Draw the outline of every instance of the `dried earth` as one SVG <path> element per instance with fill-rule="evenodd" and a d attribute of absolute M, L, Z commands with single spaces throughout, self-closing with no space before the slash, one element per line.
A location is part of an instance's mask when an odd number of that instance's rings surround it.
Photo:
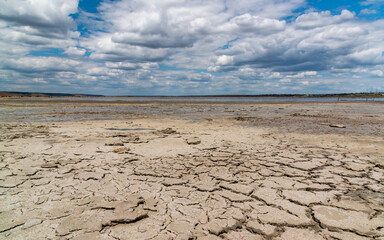
<path fill-rule="evenodd" d="M 196 111 L 188 115 L 158 113 L 141 111 L 140 115 L 126 113 L 126 118 L 96 120 L 103 114 L 95 113 L 94 119 L 53 121 L 40 120 L 34 115 L 19 115 L 18 111 L 26 112 L 25 105 L 5 101 L 0 104 L 0 110 L 7 113 L 0 125 L 0 239 L 122 239 L 235 239 L 384 239 L 384 137 L 384 111 L 383 104 L 362 103 L 358 104 L 341 103 L 337 104 L 227 104 L 224 111 L 222 105 L 200 103 L 192 106 Z M 169 109 L 192 108 L 181 103 L 161 106 L 146 103 L 145 108 Z M 237 110 L 260 109 L 258 116 L 244 116 Z M 76 103 L 67 103 L 66 110 L 76 107 Z M 206 113 L 198 108 L 213 109 Z M 58 107 L 53 103 L 46 109 Z M 30 111 L 36 105 L 26 107 Z"/>

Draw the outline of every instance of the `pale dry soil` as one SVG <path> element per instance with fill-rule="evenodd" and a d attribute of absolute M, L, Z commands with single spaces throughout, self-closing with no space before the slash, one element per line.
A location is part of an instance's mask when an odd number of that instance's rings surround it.
<path fill-rule="evenodd" d="M 192 121 L 165 116 L 139 119 L 65 122 L 5 122 L 0 124 L 0 239 L 122 239 L 333 239 L 384 239 L 384 140 L 382 136 L 341 134 L 337 128 L 332 128 L 325 134 L 282 131 L 277 127 L 256 126 L 231 118 L 222 118 L 199 121 Z"/>

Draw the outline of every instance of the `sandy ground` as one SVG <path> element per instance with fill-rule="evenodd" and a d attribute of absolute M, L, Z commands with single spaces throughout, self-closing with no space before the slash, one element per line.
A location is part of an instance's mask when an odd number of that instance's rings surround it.
<path fill-rule="evenodd" d="M 0 101 L 0 232 L 0 239 L 217 239 L 384 239 L 384 103 L 299 103 L 275 104 L 253 103 L 244 104 L 228 103 L 170 103 L 166 104 L 152 103 L 82 103 L 6 101 Z"/>

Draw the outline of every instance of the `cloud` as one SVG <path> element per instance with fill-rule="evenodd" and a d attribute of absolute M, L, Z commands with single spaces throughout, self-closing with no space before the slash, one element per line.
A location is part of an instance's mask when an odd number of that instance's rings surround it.
<path fill-rule="evenodd" d="M 371 70 L 371 74 L 374 76 L 381 77 L 383 77 L 384 75 L 383 71 L 379 70 L 374 70 L 372 72 Z"/>
<path fill-rule="evenodd" d="M 151 48 L 178 48 L 191 47 L 201 36 L 210 32 L 212 27 L 222 19 L 216 17 L 225 9 L 222 1 L 211 1 L 207 2 L 202 0 L 196 1 L 151 1 L 147 0 L 139 1 L 130 1 L 124 0 L 117 2 L 105 2 L 100 6 L 101 16 L 110 26 L 111 40 L 116 43 L 126 44 Z"/>
<path fill-rule="evenodd" d="M 370 49 L 366 49 L 359 51 L 354 52 L 347 56 L 347 59 L 353 63 L 360 65 L 373 65 L 384 64 L 384 59 L 382 54 L 383 50 L 383 48 L 368 48 Z"/>
<path fill-rule="evenodd" d="M 92 54 L 90 55 L 91 59 L 106 61 L 121 62 L 127 61 L 136 62 L 159 62 L 165 59 L 171 52 L 167 49 L 153 49 L 145 47 L 136 46 L 130 45 L 126 45 L 114 42 L 108 34 L 102 34 L 102 36 L 96 38 L 84 44 L 84 46 L 91 50 Z"/>
<path fill-rule="evenodd" d="M 76 31 L 76 23 L 70 15 L 77 12 L 78 0 L 18 0 L 6 1 L 2 0 L 0 11 L 0 67 L 6 69 L 11 69 L 16 72 L 31 73 L 34 71 L 39 72 L 47 70 L 49 75 L 53 70 L 58 71 L 66 71 L 65 64 L 69 64 L 70 59 L 61 59 L 61 62 L 54 59 L 32 58 L 27 55 L 48 49 L 61 49 L 66 50 L 68 55 L 79 55 L 82 50 L 75 51 L 76 40 L 79 36 L 79 32 Z M 52 60 L 52 64 L 48 63 Z"/>
<path fill-rule="evenodd" d="M 141 68 L 146 69 L 151 69 L 158 68 L 158 64 L 156 63 L 150 63 L 152 62 L 137 64 L 138 63 L 122 62 L 106 62 L 105 65 L 107 68 L 116 69 L 127 70 L 127 71 L 139 69 Z"/>
<path fill-rule="evenodd" d="M 211 74 L 207 73 L 193 73 L 189 75 L 188 78 L 189 81 L 202 83 L 203 82 L 210 82 L 212 80 L 213 76 Z"/>
<path fill-rule="evenodd" d="M 284 17 L 289 16 L 297 9 L 305 4 L 305 0 L 285 0 L 287 1 L 279 0 L 228 0 L 224 2 L 229 12 L 233 13 L 235 15 L 241 15 L 247 13 L 263 17 L 272 18 L 280 18 Z"/>
<path fill-rule="evenodd" d="M 364 6 L 375 5 L 382 5 L 384 4 L 384 0 L 366 0 L 359 3 Z"/>
<path fill-rule="evenodd" d="M 147 56 L 149 61 L 162 61 L 181 50 L 192 49 L 204 41 L 226 41 L 234 35 L 258 35 L 272 34 L 284 30 L 286 24 L 284 20 L 273 19 L 268 16 L 286 16 L 304 1 L 299 0 L 279 1 L 267 1 L 263 0 L 255 1 L 251 4 L 247 1 L 241 1 L 236 4 L 232 1 L 216 0 L 207 2 L 202 0 L 191 1 L 187 0 L 175 1 L 171 0 L 163 1 L 152 1 L 148 0 L 138 1 L 123 0 L 116 2 L 108 1 L 102 3 L 99 8 L 100 14 L 100 19 L 103 19 L 105 27 L 101 27 L 107 32 L 94 35 L 86 46 L 94 52 L 91 57 L 101 60 L 118 61 L 134 60 L 143 61 Z M 248 9 L 248 12 L 238 15 L 244 11 L 241 9 Z M 129 51 L 121 51 L 121 49 L 129 49 Z M 217 39 L 212 39 L 215 35 Z"/>
<path fill-rule="evenodd" d="M 305 78 L 307 76 L 316 76 L 317 74 L 317 72 L 315 71 L 305 71 L 307 72 L 303 72 L 293 75 L 289 75 L 285 77 L 289 78 Z"/>
<path fill-rule="evenodd" d="M 280 78 L 281 76 L 282 75 L 278 72 L 274 72 L 268 77 L 271 78 Z"/>
<path fill-rule="evenodd" d="M 276 1 L 270 2 L 261 0 L 232 2 L 216 0 L 205 4 L 201 1 L 158 1 L 154 2 L 148 0 L 137 2 L 124 0 L 117 2 L 105 2 L 99 7 L 100 17 L 109 28 L 107 32 L 95 34 L 83 45 L 92 51 L 91 58 L 97 60 L 101 60 L 117 62 L 157 62 L 168 61 L 175 64 L 186 64 L 195 65 L 209 64 L 205 68 L 212 72 L 233 71 L 244 65 L 251 65 L 257 68 L 265 68 L 274 71 L 317 71 L 327 69 L 334 63 L 340 65 L 348 63 L 341 60 L 337 62 L 338 56 L 351 54 L 356 39 L 367 33 L 364 27 L 356 26 L 350 22 L 355 19 L 355 14 L 347 10 L 343 10 L 339 15 L 332 15 L 329 11 L 308 13 L 301 15 L 292 23 L 288 24 L 283 20 L 274 19 L 277 15 L 281 17 L 291 14 L 297 7 L 303 5 L 304 1 Z M 277 11 L 265 11 L 273 6 Z M 237 40 L 228 44 L 229 39 Z M 188 54 L 192 54 L 193 59 L 188 58 Z M 226 47 L 216 48 L 221 45 Z M 317 59 L 312 58 L 317 55 Z"/>
<path fill-rule="evenodd" d="M 332 15 L 329 11 L 308 13 L 300 15 L 291 23 L 275 18 L 272 11 L 261 13 L 264 8 L 252 7 L 246 2 L 241 1 L 236 4 L 227 0 L 223 9 L 223 1 L 212 1 L 208 7 L 199 8 L 197 0 L 193 7 L 184 1 L 182 5 L 171 1 L 167 1 L 150 5 L 148 1 L 139 2 L 139 7 L 131 6 L 132 2 L 121 1 L 121 4 L 129 4 L 130 8 L 120 6 L 121 10 L 114 12 L 105 5 L 104 14 L 105 19 L 112 27 L 110 31 L 92 39 L 93 43 L 88 47 L 94 51 L 92 58 L 112 61 L 116 63 L 125 62 L 118 67 L 123 70 L 128 61 L 136 67 L 139 62 L 164 63 L 182 68 L 204 68 L 211 72 L 227 74 L 232 84 L 224 80 L 218 85 L 216 77 L 191 77 L 193 73 L 183 71 L 183 74 L 172 72 L 161 74 L 153 69 L 135 74 L 134 82 L 149 81 L 152 88 L 163 86 L 179 87 L 190 82 L 194 82 L 189 88 L 198 83 L 229 91 L 236 91 L 233 85 L 237 81 L 248 84 L 281 80 L 280 84 L 285 84 L 286 91 L 292 90 L 297 86 L 321 86 L 313 81 L 289 81 L 294 78 L 312 78 L 321 79 L 325 72 L 334 69 L 353 69 L 359 65 L 371 66 L 381 64 L 379 43 L 374 43 L 376 38 L 382 34 L 381 22 L 368 23 L 358 22 L 354 13 L 344 9 L 340 14 Z M 285 5 L 286 10 L 278 16 L 284 16 L 292 10 Z M 189 12 L 185 14 L 183 5 L 188 6 Z M 116 15 L 133 15 L 125 19 Z M 300 1 L 293 2 L 288 6 L 296 6 Z M 190 26 L 192 22 L 197 23 L 198 28 Z M 283 9 L 280 5 L 273 2 L 276 8 Z M 271 83 L 268 87 L 273 88 L 277 83 Z M 267 5 L 266 1 L 257 1 Z M 103 44 L 104 39 L 108 39 L 107 43 Z M 166 80 L 158 82 L 157 78 Z M 230 84 L 232 88 L 223 86 Z M 135 21 L 131 19 L 135 15 Z"/>
<path fill-rule="evenodd" d="M 79 69 L 79 65 L 81 65 L 81 62 L 73 60 L 60 58 L 56 57 L 24 57 L 16 59 L 9 59 L 3 62 L 2 63 L 4 69 L 13 70 L 24 73 L 31 73 L 44 74 L 56 72 L 75 72 Z"/>
<path fill-rule="evenodd" d="M 216 64 L 219 65 L 228 65 L 233 64 L 233 56 L 223 55 L 222 55 L 218 57 L 217 58 Z"/>
<path fill-rule="evenodd" d="M 376 14 L 377 12 L 378 11 L 374 9 L 370 9 L 364 8 L 366 9 L 362 9 L 359 14 L 360 15 L 367 15 Z"/>
<path fill-rule="evenodd" d="M 233 18 L 227 23 L 220 27 L 219 26 L 219 31 L 234 33 L 241 34 L 255 34 L 266 35 L 274 33 L 280 31 L 284 30 L 286 23 L 285 21 L 280 21 L 275 19 L 265 18 L 259 16 L 255 16 L 248 13 Z"/>
<path fill-rule="evenodd" d="M 72 56 L 82 56 L 87 52 L 85 51 L 87 50 L 76 47 L 68 47 L 65 51 L 66 54 Z"/>
<path fill-rule="evenodd" d="M 0 9 L 0 20 L 5 22 L 15 31 L 28 34 L 29 35 L 50 38 L 65 38 L 71 28 L 75 28 L 76 24 L 69 15 L 77 12 L 78 0 L 31 0 L 27 1 L 19 0 L 13 0 L 11 1 L 7 1 Z"/>
<path fill-rule="evenodd" d="M 230 48 L 215 50 L 216 59 L 226 55 L 225 59 L 232 59 L 223 63 L 223 61 L 213 61 L 207 69 L 217 71 L 231 71 L 242 66 L 247 65 L 260 69 L 264 69 L 268 71 L 281 72 L 325 71 L 335 67 L 338 68 L 353 68 L 360 65 L 369 65 L 382 64 L 383 58 L 382 54 L 383 48 L 377 40 L 383 33 L 382 26 L 383 22 L 379 21 L 369 24 L 343 20 L 353 19 L 353 14 L 347 11 L 342 11 L 341 15 L 333 16 L 328 13 L 311 13 L 311 21 L 308 20 L 308 14 L 301 15 L 296 19 L 302 19 L 286 26 L 284 30 L 268 35 L 260 36 L 256 33 L 250 36 L 241 37 L 236 41 L 232 43 Z M 305 18 L 309 24 L 303 25 Z"/>
<path fill-rule="evenodd" d="M 295 22 L 295 26 L 299 28 L 312 28 L 321 27 L 329 25 L 336 24 L 351 20 L 355 17 L 355 14 L 347 10 L 342 10 L 341 14 L 333 16 L 330 11 L 317 12 L 313 12 L 306 14 L 304 14 L 298 17 Z"/>
<path fill-rule="evenodd" d="M 31 84 L 64 86 L 102 92 L 129 91 L 147 93 L 165 94 L 171 91 L 183 93 L 224 93 L 262 91 L 302 91 L 319 87 L 320 91 L 328 91 L 341 85 L 329 83 L 329 79 L 341 82 L 358 75 L 353 86 L 376 84 L 383 73 L 384 62 L 382 41 L 384 34 L 384 20 L 359 20 L 361 14 L 372 14 L 383 1 L 363 1 L 359 15 L 345 9 L 335 15 L 332 11 L 315 12 L 304 0 L 192 0 L 135 1 L 127 0 L 112 1 L 106 0 L 101 2 L 97 13 L 88 13 L 83 10 L 78 11 L 78 0 L 4 0 L 0 13 L 0 75 L 10 87 L 13 81 L 22 86 L 22 79 Z"/>
<path fill-rule="evenodd" d="M 284 78 L 284 79 L 279 80 L 279 82 L 284 83 L 289 83 L 293 80 L 289 79 Z"/>

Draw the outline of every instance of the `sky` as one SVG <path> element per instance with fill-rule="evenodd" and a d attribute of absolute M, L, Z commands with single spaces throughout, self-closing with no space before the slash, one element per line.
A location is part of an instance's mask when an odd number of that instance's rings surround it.
<path fill-rule="evenodd" d="M 0 91 L 16 91 L 74 93 L 113 95 L 202 95 L 225 94 L 272 94 L 366 92 L 384 91 L 384 0 L 168 0 L 0 0 Z"/>

